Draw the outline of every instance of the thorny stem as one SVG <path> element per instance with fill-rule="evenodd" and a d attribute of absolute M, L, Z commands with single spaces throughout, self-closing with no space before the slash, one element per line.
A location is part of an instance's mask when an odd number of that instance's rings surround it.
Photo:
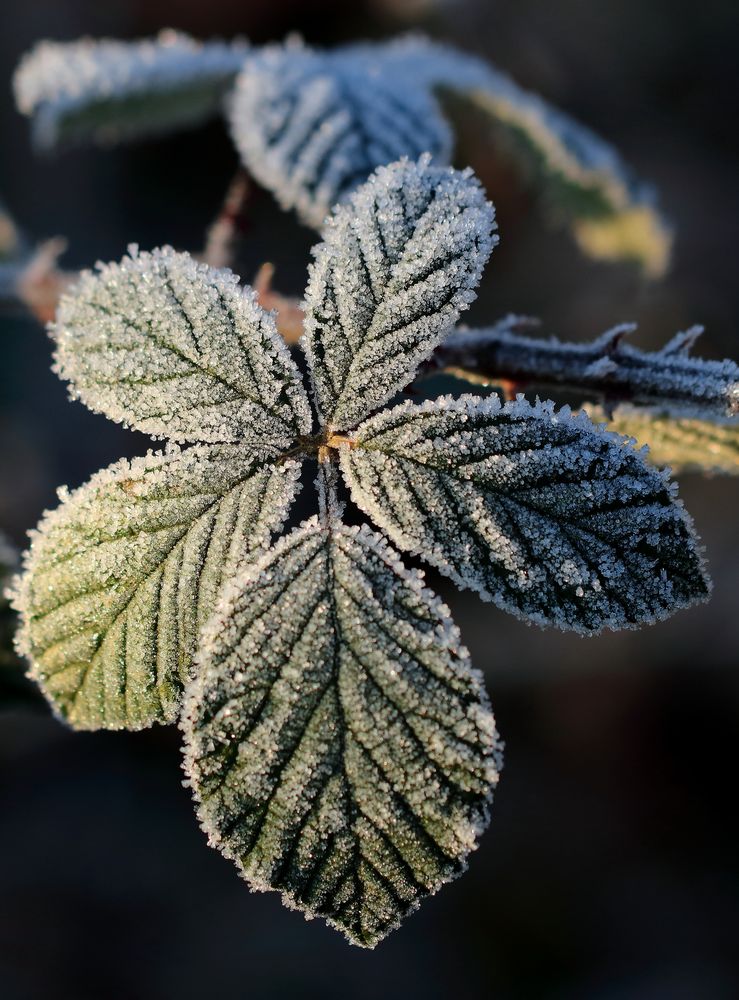
<path fill-rule="evenodd" d="M 635 329 L 634 324 L 622 324 L 588 344 L 579 344 L 528 337 L 516 331 L 533 321 L 510 317 L 487 330 L 454 331 L 437 349 L 419 373 L 419 378 L 441 373 L 455 374 L 477 384 L 502 386 L 509 396 L 529 385 L 576 390 L 586 398 L 601 397 L 609 410 L 621 402 L 658 406 L 675 413 L 695 412 L 708 420 L 739 415 L 739 368 L 730 361 L 714 362 L 690 357 L 689 352 L 702 331 L 702 327 L 694 327 L 677 335 L 659 351 L 644 352 L 623 343 L 625 337 Z"/>

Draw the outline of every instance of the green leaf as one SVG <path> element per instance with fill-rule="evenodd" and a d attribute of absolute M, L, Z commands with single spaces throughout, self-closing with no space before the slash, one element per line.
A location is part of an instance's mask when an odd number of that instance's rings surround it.
<path fill-rule="evenodd" d="M 244 43 L 198 42 L 184 34 L 166 30 L 156 38 L 125 42 L 108 39 L 85 39 L 69 43 L 43 41 L 26 54 L 17 69 L 13 81 L 18 109 L 33 118 L 33 134 L 36 145 L 44 149 L 91 140 L 106 144 L 195 125 L 221 111 L 223 100 L 248 52 Z"/>
<path fill-rule="evenodd" d="M 205 631 L 198 671 L 188 690 L 183 718 L 187 773 L 199 803 L 199 815 L 211 843 L 235 861 L 253 888 L 279 890 L 287 903 L 340 928 L 354 943 L 372 947 L 427 895 L 460 872 L 488 818 L 488 805 L 500 765 L 500 745 L 480 677 L 472 671 L 447 609 L 372 531 L 313 521 L 294 531 L 232 588 Z"/>
<path fill-rule="evenodd" d="M 305 332 L 304 339 L 319 415 L 334 430 L 349 429 L 411 382 L 420 363 L 428 357 L 463 310 L 474 300 L 481 273 L 495 243 L 493 209 L 472 173 L 433 166 L 426 155 L 417 164 L 404 161 L 380 169 L 333 215 L 324 232 L 324 242 L 315 249 L 306 296 Z"/>
<path fill-rule="evenodd" d="M 188 679 L 200 628 L 214 607 L 222 585 L 251 553 L 265 544 L 283 522 L 296 491 L 299 466 L 296 462 L 261 464 L 240 447 L 213 444 L 120 462 L 94 476 L 90 482 L 63 499 L 61 506 L 45 516 L 33 538 L 13 600 L 23 619 L 18 648 L 31 660 L 31 672 L 58 713 L 77 729 L 137 729 L 176 718 L 183 683 Z"/>
<path fill-rule="evenodd" d="M 667 477 L 649 466 L 638 452 L 566 408 L 556 413 L 553 404 L 529 405 L 523 398 L 502 408 L 497 398 L 462 397 L 456 401 L 448 397 L 418 405 L 404 404 L 371 419 L 357 429 L 353 447 L 341 446 L 341 465 L 355 502 L 401 547 L 423 557 L 462 586 L 474 589 L 484 598 L 528 620 L 585 633 L 631 627 L 665 618 L 680 608 L 705 599 L 710 590 L 690 522 Z"/>
<path fill-rule="evenodd" d="M 57 342 L 57 372 L 72 383 L 72 392 L 92 409 L 149 434 L 182 442 L 239 442 L 256 454 L 270 455 L 275 449 L 284 450 L 311 427 L 310 406 L 297 369 L 276 329 L 274 317 L 257 306 L 253 291 L 241 288 L 235 275 L 196 263 L 189 255 L 167 247 L 147 253 L 134 249 L 118 264 L 100 265 L 98 273 L 85 272 L 78 285 L 62 298 L 53 332 Z"/>
<path fill-rule="evenodd" d="M 739 475 L 739 420 L 718 418 L 712 421 L 670 416 L 659 410 L 624 405 L 618 407 L 610 419 L 601 407 L 589 406 L 585 409 L 593 422 L 607 422 L 610 430 L 634 438 L 641 445 L 648 445 L 648 459 L 657 466 L 669 466 L 674 474 L 701 473 Z"/>

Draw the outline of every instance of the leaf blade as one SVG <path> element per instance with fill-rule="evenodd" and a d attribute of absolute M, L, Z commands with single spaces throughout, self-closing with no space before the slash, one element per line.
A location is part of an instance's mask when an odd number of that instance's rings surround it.
<path fill-rule="evenodd" d="M 259 307 L 252 291 L 240 287 L 235 276 L 197 263 L 188 255 L 166 247 L 147 253 L 134 249 L 118 263 L 100 265 L 98 273 L 84 272 L 78 285 L 62 298 L 52 332 L 56 342 L 56 371 L 72 385 L 72 392 L 90 408 L 151 435 L 181 442 L 240 442 L 264 456 L 289 447 L 298 436 L 310 430 L 311 418 L 308 400 L 297 369 L 275 327 L 274 318 Z"/>
<path fill-rule="evenodd" d="M 397 557 L 375 533 L 311 521 L 295 531 L 231 590 L 209 626 L 202 666 L 190 688 L 183 718 L 186 770 L 199 803 L 199 815 L 212 843 L 235 861 L 254 888 L 279 890 L 291 905 L 327 919 L 356 943 L 371 947 L 426 895 L 458 872 L 487 818 L 487 803 L 498 774 L 500 747 L 479 676 L 469 671 L 466 653 L 444 606 L 399 564 Z"/>
<path fill-rule="evenodd" d="M 415 164 L 403 161 L 378 170 L 369 181 L 354 193 L 346 206 L 338 208 L 324 232 L 324 242 L 315 249 L 306 294 L 304 345 L 319 413 L 332 430 L 347 430 L 411 382 L 420 363 L 428 357 L 458 316 L 473 301 L 482 270 L 496 242 L 494 212 L 472 174 L 433 166 L 425 155 Z"/>
<path fill-rule="evenodd" d="M 283 209 L 296 209 L 302 221 L 319 229 L 334 205 L 343 200 L 378 167 L 405 157 L 413 159 L 428 151 L 441 162 L 448 162 L 451 149 L 450 131 L 431 95 L 423 87 L 399 87 L 396 75 L 388 76 L 382 57 L 384 46 L 346 46 L 331 52 L 314 50 L 290 41 L 284 45 L 267 47 L 248 59 L 239 77 L 229 113 L 232 136 L 246 166 L 259 182 L 273 192 Z"/>
<path fill-rule="evenodd" d="M 590 634 L 605 628 L 624 628 L 658 620 L 707 597 L 709 586 L 689 520 L 666 477 L 646 464 L 641 455 L 588 422 L 545 404 L 532 406 L 522 399 L 502 407 L 495 396 L 485 400 L 467 396 L 455 401 L 447 397 L 418 406 L 402 405 L 370 419 L 358 429 L 353 446 L 341 449 L 341 466 L 355 502 L 402 548 L 416 553 L 464 587 L 526 620 Z"/>
<path fill-rule="evenodd" d="M 35 533 L 12 599 L 22 618 L 17 647 L 31 662 L 31 676 L 36 679 L 57 713 L 75 728 L 142 728 L 156 722 L 171 722 L 177 715 L 182 687 L 189 674 L 197 637 L 224 584 L 250 554 L 261 547 L 281 524 L 297 490 L 298 463 L 260 464 L 238 447 L 215 444 L 120 462 L 99 473 L 46 516 Z"/>

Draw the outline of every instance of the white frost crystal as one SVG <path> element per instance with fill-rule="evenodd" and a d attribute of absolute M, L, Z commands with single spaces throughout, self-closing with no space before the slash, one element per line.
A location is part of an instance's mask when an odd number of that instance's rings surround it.
<path fill-rule="evenodd" d="M 484 827 L 501 763 L 501 746 L 486 696 L 447 609 L 373 529 L 346 527 L 337 491 L 340 465 L 354 499 L 399 546 L 422 556 L 464 586 L 531 620 L 585 632 L 654 620 L 705 596 L 708 586 L 688 520 L 668 480 L 625 441 L 548 404 L 448 398 L 376 412 L 413 378 L 471 299 L 494 242 L 492 207 L 471 175 L 437 166 L 426 157 L 382 168 L 334 215 L 310 273 L 303 346 L 321 427 L 312 436 L 310 404 L 298 370 L 273 323 L 228 271 L 214 271 L 169 248 L 131 255 L 86 275 L 63 300 L 55 326 L 57 369 L 88 406 L 142 430 L 190 444 L 113 466 L 61 501 L 35 531 L 13 598 L 23 620 L 18 645 L 55 708 L 76 728 L 136 728 L 175 718 L 184 695 L 185 767 L 209 841 L 235 860 L 253 888 L 275 889 L 309 916 L 323 916 L 359 945 L 373 946 L 427 895 L 460 872 Z M 304 458 L 318 458 L 319 515 L 268 548 L 285 523 Z"/>
<path fill-rule="evenodd" d="M 133 248 L 121 262 L 99 266 L 97 273 L 85 272 L 78 285 L 62 298 L 52 332 L 57 344 L 57 373 L 72 383 L 72 392 L 94 410 L 151 435 L 181 442 L 206 441 L 240 441 L 251 449 L 269 454 L 288 447 L 297 435 L 310 431 L 311 418 L 307 399 L 297 368 L 275 326 L 274 317 L 257 305 L 253 291 L 242 288 L 232 272 L 215 270 L 167 247 L 148 253 Z"/>
<path fill-rule="evenodd" d="M 234 584 L 204 634 L 198 672 L 188 692 L 183 720 L 187 773 L 199 804 L 199 815 L 212 843 L 235 861 L 254 888 L 280 890 L 287 902 L 342 929 L 354 943 L 372 947 L 427 895 L 458 874 L 488 820 L 488 806 L 500 767 L 500 746 L 480 675 L 474 673 L 447 610 L 374 531 L 312 521 L 299 528 Z"/>
<path fill-rule="evenodd" d="M 15 73 L 14 86 L 18 108 L 33 117 L 35 141 L 42 149 L 88 137 L 107 143 L 197 123 L 220 110 L 222 99 L 244 61 L 247 49 L 243 43 L 198 42 L 181 33 L 166 29 L 156 38 L 130 42 L 87 38 L 71 43 L 43 41 L 24 57 Z"/>
<path fill-rule="evenodd" d="M 379 169 L 373 177 L 354 194 L 348 204 L 336 210 L 315 253 L 306 294 L 304 347 L 309 361 L 319 415 L 334 431 L 351 427 L 411 382 L 420 363 L 426 360 L 461 313 L 474 300 L 481 273 L 497 239 L 494 230 L 494 211 L 472 174 L 434 166 L 426 155 L 415 164 L 406 161 Z"/>
<path fill-rule="evenodd" d="M 422 556 L 460 585 L 528 620 L 586 633 L 632 627 L 657 620 L 708 596 L 708 587 L 689 520 L 665 474 L 649 467 L 638 453 L 587 420 L 545 404 L 530 405 L 523 398 L 502 408 L 498 399 L 467 396 L 456 400 L 446 397 L 419 405 L 407 403 L 372 418 L 357 429 L 352 448 L 342 448 L 341 463 L 355 501 L 400 547 Z"/>

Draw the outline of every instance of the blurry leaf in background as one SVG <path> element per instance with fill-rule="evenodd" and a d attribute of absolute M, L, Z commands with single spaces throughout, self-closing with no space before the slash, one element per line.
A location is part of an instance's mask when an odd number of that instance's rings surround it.
<path fill-rule="evenodd" d="M 600 407 L 588 405 L 584 408 L 593 421 L 606 423 L 609 429 L 636 439 L 638 445 L 649 445 L 649 461 L 659 466 L 669 466 L 674 473 L 699 473 L 739 475 L 739 418 L 712 421 L 671 417 L 658 410 L 623 405 L 617 408 L 611 417 Z"/>
<path fill-rule="evenodd" d="M 244 43 L 198 42 L 181 33 L 166 30 L 156 38 L 132 42 L 86 38 L 76 42 L 39 42 L 22 60 L 13 79 L 18 108 L 33 119 L 34 142 L 42 149 L 91 140 L 106 144 L 198 124 L 221 110 L 222 101 L 248 50 Z"/>

